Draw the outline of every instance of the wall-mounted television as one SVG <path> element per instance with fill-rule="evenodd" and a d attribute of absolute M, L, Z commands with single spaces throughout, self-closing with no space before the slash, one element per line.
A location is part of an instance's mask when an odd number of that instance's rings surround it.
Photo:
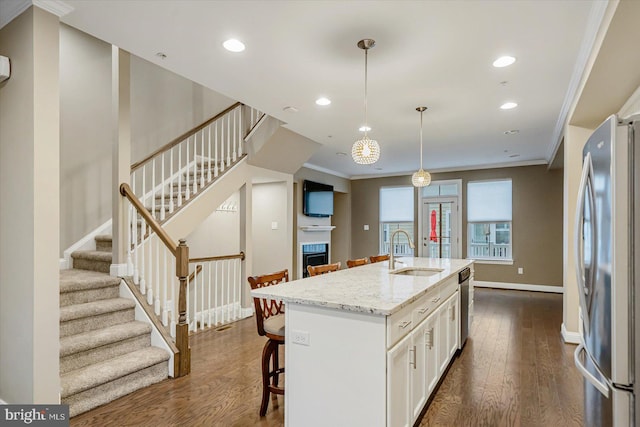
<path fill-rule="evenodd" d="M 303 214 L 312 217 L 330 217 L 333 213 L 333 186 L 305 180 L 303 183 Z"/>

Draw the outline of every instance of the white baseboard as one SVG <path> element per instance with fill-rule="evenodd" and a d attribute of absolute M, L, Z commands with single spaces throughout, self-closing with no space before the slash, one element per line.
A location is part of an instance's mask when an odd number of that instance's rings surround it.
<path fill-rule="evenodd" d="M 128 276 L 129 269 L 127 264 L 126 263 L 124 264 L 111 264 L 110 269 L 110 276 L 119 277 L 123 277 Z"/>
<path fill-rule="evenodd" d="M 68 269 L 72 268 L 72 264 L 71 253 L 80 250 L 96 250 L 95 236 L 106 234 L 111 234 L 112 219 L 110 219 L 86 235 L 63 252 L 64 263 L 60 259 L 60 269 Z"/>
<path fill-rule="evenodd" d="M 528 284 L 511 283 L 501 282 L 478 281 L 477 280 L 473 282 L 474 287 L 488 288 L 505 289 L 514 290 L 533 291 L 540 292 L 559 293 L 563 293 L 563 287 L 561 286 L 538 285 Z"/>
<path fill-rule="evenodd" d="M 125 282 L 121 280 L 119 291 L 120 297 L 126 298 L 134 301 L 136 305 L 135 310 L 135 320 L 145 322 L 151 326 L 151 342 L 152 346 L 163 348 L 165 350 L 169 353 L 170 357 L 168 361 L 168 365 L 169 377 L 174 377 L 174 355 L 173 351 L 166 342 L 161 334 L 156 328 L 154 324 L 149 317 L 142 306 L 140 301 L 138 301 Z"/>
<path fill-rule="evenodd" d="M 249 317 L 253 315 L 253 307 L 245 308 L 241 307 L 239 301 L 234 303 L 228 304 L 223 306 L 217 307 L 207 310 L 200 311 L 195 314 L 195 321 L 201 321 L 202 318 L 207 319 L 211 313 L 211 317 L 217 319 L 226 317 L 230 313 L 235 313 L 237 310 L 239 313 L 239 318 L 233 320 L 238 320 L 243 319 Z"/>
<path fill-rule="evenodd" d="M 561 334 L 565 343 L 572 344 L 580 344 L 581 340 L 581 337 L 579 332 L 572 332 L 567 330 L 564 323 L 562 323 L 561 328 Z"/>
<path fill-rule="evenodd" d="M 241 308 L 241 317 L 243 318 L 247 318 L 253 316 L 254 312 L 254 308 L 252 307 L 248 307 L 246 308 Z"/>

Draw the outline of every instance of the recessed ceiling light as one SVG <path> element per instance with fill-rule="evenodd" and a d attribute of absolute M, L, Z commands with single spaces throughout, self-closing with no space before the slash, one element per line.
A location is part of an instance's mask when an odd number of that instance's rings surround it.
<path fill-rule="evenodd" d="M 506 110 L 515 108 L 519 105 L 517 103 L 513 102 L 506 102 L 500 106 L 501 109 Z"/>
<path fill-rule="evenodd" d="M 364 125 L 359 128 L 360 133 L 361 132 L 366 132 L 364 131 L 368 132 L 371 131 L 371 127 Z"/>
<path fill-rule="evenodd" d="M 316 104 L 322 106 L 326 106 L 331 104 L 331 100 L 325 97 L 321 97 L 315 101 Z"/>
<path fill-rule="evenodd" d="M 161 59 L 166 59 L 167 57 L 167 55 L 165 53 L 161 52 L 157 52 L 156 55 L 157 56 Z"/>
<path fill-rule="evenodd" d="M 499 68 L 508 66 L 512 64 L 516 61 L 516 58 L 515 58 L 511 56 L 503 56 L 493 61 L 493 66 Z"/>
<path fill-rule="evenodd" d="M 299 111 L 296 107 L 291 106 L 287 106 L 283 108 L 283 111 L 291 113 L 295 113 Z"/>
<path fill-rule="evenodd" d="M 517 129 L 511 129 L 513 130 L 504 131 L 503 133 L 506 135 L 514 135 L 519 133 L 519 130 Z"/>
<path fill-rule="evenodd" d="M 240 41 L 236 39 L 229 39 L 224 42 L 223 43 L 223 47 L 227 50 L 233 52 L 241 52 L 245 50 L 245 45 Z"/>

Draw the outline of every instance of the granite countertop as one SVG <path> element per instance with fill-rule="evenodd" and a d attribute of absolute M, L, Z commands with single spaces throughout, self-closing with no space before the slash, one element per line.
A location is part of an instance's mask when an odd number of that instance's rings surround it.
<path fill-rule="evenodd" d="M 329 308 L 388 316 L 396 312 L 424 294 L 432 287 L 455 275 L 464 268 L 472 264 L 473 260 L 428 258 L 397 258 L 396 269 L 390 270 L 387 261 L 342 270 L 332 273 L 293 281 L 251 291 L 252 296 L 298 304 L 322 306 Z M 390 271 L 404 270 L 412 267 L 434 269 L 442 269 L 442 271 L 430 276 L 415 276 L 390 274 Z"/>

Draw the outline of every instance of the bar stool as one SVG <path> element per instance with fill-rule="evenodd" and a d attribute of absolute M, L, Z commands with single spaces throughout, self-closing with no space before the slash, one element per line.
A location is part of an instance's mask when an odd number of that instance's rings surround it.
<path fill-rule="evenodd" d="M 284 395 L 284 387 L 279 386 L 279 375 L 284 373 L 286 369 L 279 367 L 279 346 L 285 344 L 285 325 L 284 306 L 283 302 L 254 297 L 255 314 L 259 336 L 266 336 L 268 340 L 264 347 L 262 357 L 262 372 L 263 388 L 262 401 L 260 409 L 260 416 L 264 416 L 267 410 L 270 392 L 276 395 Z M 278 284 L 282 282 L 289 282 L 288 270 L 281 271 L 265 275 L 249 277 L 248 279 L 251 289 L 257 289 Z"/>
<path fill-rule="evenodd" d="M 368 262 L 367 258 L 359 258 L 361 259 L 347 260 L 346 263 L 348 268 L 352 268 L 358 266 L 364 265 Z"/>
<path fill-rule="evenodd" d="M 336 271 L 340 269 L 341 263 L 337 262 L 338 263 L 328 264 L 323 265 L 311 266 L 312 265 L 307 266 L 307 270 L 310 276 L 313 276 L 325 274 Z"/>
<path fill-rule="evenodd" d="M 389 254 L 383 254 L 385 255 L 381 255 L 371 256 L 369 258 L 371 263 L 375 263 L 389 260 L 390 256 Z"/>

